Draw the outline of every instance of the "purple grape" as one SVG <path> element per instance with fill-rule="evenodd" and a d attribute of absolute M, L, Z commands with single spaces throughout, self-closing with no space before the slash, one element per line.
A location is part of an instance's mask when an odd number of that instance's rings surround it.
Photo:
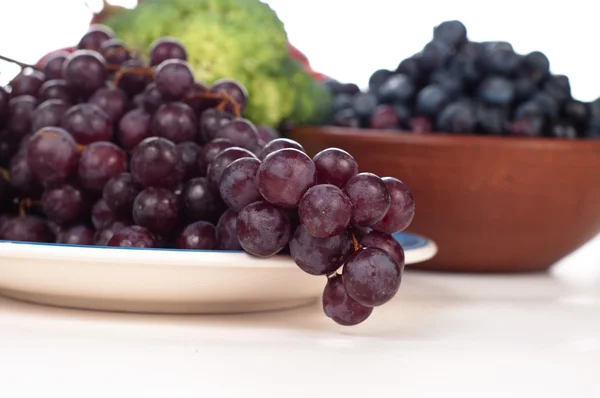
<path fill-rule="evenodd" d="M 216 227 L 216 236 L 219 250 L 243 250 L 238 240 L 236 227 L 238 214 L 229 208 L 220 217 Z"/>
<path fill-rule="evenodd" d="M 165 61 L 164 61 L 157 66 L 155 74 L 155 83 L 163 98 L 170 100 L 180 100 L 193 86 L 195 81 L 193 71 L 187 62 L 179 59 L 170 59 Z"/>
<path fill-rule="evenodd" d="M 239 107 L 240 114 L 244 112 L 246 108 L 248 100 L 248 93 L 245 87 L 240 83 L 232 79 L 222 79 L 215 82 L 212 87 L 211 91 L 215 93 L 225 94 L 232 98 Z M 235 109 L 232 106 L 228 105 L 227 109 L 231 112 Z"/>
<path fill-rule="evenodd" d="M 42 189 L 33 172 L 31 170 L 27 158 L 26 148 L 23 148 L 14 155 L 10 161 L 9 173 L 10 179 L 10 183 L 20 195 L 36 198 L 40 196 Z M 5 181 L 2 177 L 2 183 Z M 0 193 L 0 200 L 2 196 Z"/>
<path fill-rule="evenodd" d="M 187 141 L 176 144 L 181 154 L 181 159 L 183 163 L 184 169 L 184 180 L 189 180 L 189 179 L 202 176 L 204 173 L 201 171 L 199 163 L 202 149 L 199 145 L 192 141 Z"/>
<path fill-rule="evenodd" d="M 35 70 L 30 70 L 28 69 L 18 74 L 10 83 L 9 83 L 12 89 L 11 94 L 13 98 L 18 96 L 27 95 L 36 97 L 40 88 L 45 80 L 45 76 L 42 72 Z"/>
<path fill-rule="evenodd" d="M 317 184 L 331 184 L 343 189 L 348 181 L 359 172 L 358 164 L 354 158 L 346 151 L 336 148 L 328 148 L 316 154 L 313 159 L 317 173 Z"/>
<path fill-rule="evenodd" d="M 63 79 L 63 66 L 69 54 L 68 52 L 64 51 L 60 51 L 53 54 L 45 63 L 43 72 L 47 81 L 54 79 Z"/>
<path fill-rule="evenodd" d="M 236 226 L 236 230 L 239 242 L 243 249 L 250 254 L 259 257 L 269 257 L 274 255 L 281 251 L 289 241 L 291 229 L 290 221 L 286 213 L 282 210 L 264 201 L 259 201 L 246 206 L 238 215 Z"/>
<path fill-rule="evenodd" d="M 101 229 L 98 229 L 94 237 L 94 244 L 98 246 L 107 246 L 109 241 L 115 234 L 121 230 L 130 226 L 128 223 L 121 221 L 117 221 Z"/>
<path fill-rule="evenodd" d="M 164 37 L 153 42 L 150 48 L 150 62 L 151 66 L 156 66 L 167 60 L 173 59 L 177 59 L 185 61 L 187 60 L 187 53 L 183 45 L 175 39 L 170 37 Z"/>
<path fill-rule="evenodd" d="M 157 187 L 151 187 L 143 189 L 134 200 L 133 209 L 133 218 L 135 223 L 146 228 L 154 233 L 161 234 L 169 233 L 177 224 L 179 217 L 179 205 L 177 196 L 171 191 L 165 188 Z"/>
<path fill-rule="evenodd" d="M 9 117 L 6 126 L 13 136 L 19 139 L 32 131 L 32 116 L 37 105 L 37 101 L 35 97 L 27 95 L 13 97 L 9 102 Z"/>
<path fill-rule="evenodd" d="M 3 124 L 6 120 L 9 114 L 9 109 L 10 95 L 4 88 L 0 87 L 0 124 Z"/>
<path fill-rule="evenodd" d="M 71 103 L 73 99 L 73 96 L 69 87 L 68 86 L 66 81 L 57 79 L 58 80 L 49 80 L 44 83 L 41 87 L 38 94 L 38 99 L 42 102 L 51 99 L 57 99 L 62 100 L 68 103 Z"/>
<path fill-rule="evenodd" d="M 405 258 L 404 249 L 398 241 L 389 234 L 377 231 L 369 231 L 363 236 L 359 238 L 360 244 L 364 247 L 373 247 L 381 249 L 388 253 L 400 268 L 402 272 L 405 264 Z"/>
<path fill-rule="evenodd" d="M 45 128 L 35 133 L 29 140 L 27 146 L 27 159 L 30 169 L 36 176 L 41 183 L 48 185 L 61 183 L 66 181 L 77 173 L 80 155 L 75 141 L 71 135 L 65 130 L 60 128 L 53 127 L 51 128 Z"/>
<path fill-rule="evenodd" d="M 196 221 L 200 220 L 213 222 L 217 220 L 223 209 L 225 207 L 216 193 L 209 189 L 208 179 L 202 177 L 191 179 L 184 184 L 181 194 L 181 200 L 186 220 L 191 221 Z"/>
<path fill-rule="evenodd" d="M 214 225 L 205 221 L 198 221 L 187 226 L 178 237 L 176 244 L 178 249 L 197 250 L 215 250 L 217 246 L 216 230 Z"/>
<path fill-rule="evenodd" d="M 303 271 L 312 275 L 330 275 L 340 268 L 348 257 L 353 253 L 353 243 L 351 235 L 346 229 L 339 234 L 328 238 L 317 238 L 310 234 L 304 225 L 299 225 L 296 229 L 289 243 L 290 253 L 295 262 Z"/>
<path fill-rule="evenodd" d="M 198 165 L 202 174 L 206 174 L 209 165 L 219 153 L 225 149 L 229 148 L 234 146 L 230 140 L 224 139 L 214 139 L 203 146 L 200 154 L 199 161 Z"/>
<path fill-rule="evenodd" d="M 221 126 L 217 132 L 216 138 L 220 138 L 229 139 L 235 145 L 246 149 L 253 150 L 258 144 L 258 132 L 255 126 L 249 121 L 245 119 L 235 119 Z"/>
<path fill-rule="evenodd" d="M 142 94 L 142 99 L 143 107 L 147 112 L 154 113 L 164 102 L 162 97 L 159 91 L 154 82 L 148 84 L 144 90 Z"/>
<path fill-rule="evenodd" d="M 269 202 L 277 206 L 284 208 L 292 208 L 298 206 L 300 200 L 307 190 L 316 183 L 316 173 L 315 166 L 311 159 L 303 152 L 296 149 L 282 149 L 268 155 L 263 161 L 257 173 L 259 190 L 262 196 Z"/>
<path fill-rule="evenodd" d="M 223 173 L 226 167 L 230 165 L 234 161 L 238 159 L 247 157 L 252 158 L 256 158 L 254 154 L 246 149 L 235 147 L 228 148 L 218 153 L 208 167 L 207 172 L 207 176 L 209 187 L 217 192 L 219 191 L 219 184 Z"/>
<path fill-rule="evenodd" d="M 174 143 L 164 138 L 156 137 L 152 137 L 144 140 L 133 150 L 130 162 L 131 173 L 136 181 L 144 187 L 154 186 L 171 188 L 176 186 L 182 179 L 185 170 L 181 157 L 180 151 Z"/>
<path fill-rule="evenodd" d="M 109 226 L 118 220 L 117 214 L 113 210 L 109 208 L 106 201 L 101 197 L 93 206 L 91 212 L 91 217 L 92 223 L 97 230 L 105 228 Z M 129 219 L 131 216 L 129 214 Z"/>
<path fill-rule="evenodd" d="M 85 225 L 80 224 L 65 229 L 61 231 L 57 234 L 56 243 L 62 244 L 77 245 L 84 245 L 89 246 L 94 244 L 94 237 L 95 231 L 91 228 Z"/>
<path fill-rule="evenodd" d="M 42 205 L 43 211 L 47 218 L 59 225 L 72 224 L 82 221 L 85 216 L 89 211 L 89 201 L 85 194 L 81 189 L 69 184 L 63 184 L 45 190 L 42 197 Z"/>
<path fill-rule="evenodd" d="M 105 111 L 95 104 L 89 103 L 83 103 L 71 107 L 65 114 L 62 121 L 62 127 L 70 133 L 74 137 L 78 144 L 85 145 L 99 141 L 110 141 L 113 135 L 113 125 L 110 117 Z"/>
<path fill-rule="evenodd" d="M 407 185 L 398 179 L 391 177 L 384 177 L 383 180 L 390 194 L 391 200 L 391 204 L 389 209 L 386 213 L 382 220 L 372 226 L 373 229 L 379 231 L 389 234 L 396 232 L 402 231 L 410 225 L 414 217 L 415 211 L 415 203 L 411 192 Z"/>
<path fill-rule="evenodd" d="M 139 109 L 134 109 L 126 113 L 119 122 L 117 133 L 117 139 L 123 148 L 129 151 L 133 150 L 137 145 L 147 138 L 151 137 L 150 126 L 151 115 L 144 110 L 137 108 Z"/>
<path fill-rule="evenodd" d="M 191 107 L 181 102 L 172 102 L 161 105 L 152 116 L 151 123 L 151 132 L 153 136 L 157 136 L 165 138 L 175 143 L 187 141 L 195 141 L 197 137 L 197 122 L 196 117 Z"/>
<path fill-rule="evenodd" d="M 115 33 L 107 26 L 98 24 L 93 24 L 95 25 L 91 25 L 87 33 L 83 35 L 79 42 L 77 47 L 80 49 L 84 49 L 96 51 L 100 50 L 104 42 L 111 39 L 115 37 Z"/>
<path fill-rule="evenodd" d="M 92 95 L 88 101 L 90 103 L 96 105 L 106 113 L 113 122 L 119 121 L 119 120 L 127 110 L 129 105 L 129 100 L 125 92 L 118 88 L 100 88 Z"/>
<path fill-rule="evenodd" d="M 258 190 L 256 175 L 261 162 L 257 158 L 244 157 L 234 161 L 226 167 L 220 179 L 219 190 L 222 198 L 226 205 L 237 213 L 251 203 L 261 200 L 262 198 Z"/>
<path fill-rule="evenodd" d="M 322 302 L 325 315 L 337 323 L 343 326 L 351 326 L 359 324 L 366 320 L 371 314 L 374 308 L 364 306 L 353 300 L 347 293 L 344 286 L 343 280 L 341 275 L 335 275 L 328 279 L 323 293 Z"/>
<path fill-rule="evenodd" d="M 280 138 L 279 133 L 271 127 L 262 125 L 264 126 L 257 126 L 257 130 L 260 143 L 261 142 L 265 144 L 261 147 L 263 147 L 268 143 L 276 139 Z M 295 148 L 298 149 L 300 148 Z"/>
<path fill-rule="evenodd" d="M 24 138 L 19 141 L 19 140 L 12 136 L 8 130 L 0 130 L 0 167 L 9 167 L 10 161 L 14 154 L 19 150 L 19 146 L 27 143 Z"/>
<path fill-rule="evenodd" d="M 130 52 L 126 47 L 123 42 L 117 39 L 111 39 L 103 42 L 99 51 L 105 59 L 108 64 L 115 65 L 121 65 L 125 62 L 132 58 Z"/>
<path fill-rule="evenodd" d="M 258 158 L 262 161 L 270 154 L 281 149 L 296 149 L 300 151 L 305 152 L 303 147 L 295 141 L 285 138 L 277 138 L 267 143 L 263 149 L 259 152 Z"/>
<path fill-rule="evenodd" d="M 141 59 L 131 59 L 124 62 L 120 71 L 115 78 L 116 86 L 125 92 L 128 96 L 133 97 L 144 91 L 146 87 L 151 81 L 151 76 L 144 72 L 146 71 L 146 65 Z"/>
<path fill-rule="evenodd" d="M 105 184 L 112 178 L 127 170 L 127 157 L 124 151 L 115 144 L 108 142 L 94 142 L 85 148 L 81 155 L 78 174 L 81 184 L 87 189 L 100 192 L 103 190 Z"/>
<path fill-rule="evenodd" d="M 350 222 L 353 209 L 351 200 L 342 190 L 334 185 L 328 184 L 316 185 L 308 189 L 300 201 L 298 209 L 300 222 L 304 225 L 310 234 L 318 238 L 326 238 L 338 235 L 347 228 Z"/>
<path fill-rule="evenodd" d="M 54 237 L 48 226 L 44 220 L 35 216 L 27 216 L 23 217 L 16 217 L 8 219 L 2 224 L 2 228 L 0 230 L 0 239 L 11 241 L 38 242 L 43 243 L 50 243 L 54 241 Z"/>
<path fill-rule="evenodd" d="M 51 99 L 43 102 L 35 108 L 32 114 L 32 131 L 37 131 L 45 127 L 60 127 L 62 119 L 71 106 L 70 104 L 62 100 L 56 99 Z"/>
<path fill-rule="evenodd" d="M 158 246 L 155 238 L 149 230 L 141 226 L 133 225 L 135 226 L 121 228 L 120 230 L 113 235 L 107 243 L 107 246 L 125 247 L 142 248 L 154 248 Z"/>
<path fill-rule="evenodd" d="M 108 208 L 112 210 L 115 214 L 127 215 L 131 216 L 132 208 L 135 199 L 141 191 L 142 188 L 137 184 L 130 173 L 125 172 L 111 178 L 104 186 L 103 191 L 103 198 Z"/>
<path fill-rule="evenodd" d="M 72 90 L 81 96 L 87 97 L 104 85 L 108 74 L 106 66 L 106 62 L 102 56 L 95 51 L 85 50 L 77 50 L 70 54 L 67 58 L 63 66 L 63 76 Z"/>
<path fill-rule="evenodd" d="M 201 143 L 206 143 L 216 138 L 217 133 L 222 126 L 232 121 L 235 117 L 230 113 L 223 111 L 218 111 L 215 109 L 207 109 L 200 115 L 199 130 Z"/>
<path fill-rule="evenodd" d="M 344 266 L 342 276 L 345 289 L 348 294 L 352 299 L 365 306 L 370 307 L 380 306 L 393 298 L 399 289 L 401 281 L 402 272 L 400 267 L 387 252 L 378 248 L 370 247 L 360 249 L 351 255 Z"/>
<path fill-rule="evenodd" d="M 374 174 L 370 173 L 359 173 L 351 178 L 345 186 L 344 191 L 352 202 L 353 206 L 352 223 L 359 227 L 368 227 L 373 225 L 382 220 L 389 209 L 391 204 L 391 199 L 390 194 L 383 180 Z"/>

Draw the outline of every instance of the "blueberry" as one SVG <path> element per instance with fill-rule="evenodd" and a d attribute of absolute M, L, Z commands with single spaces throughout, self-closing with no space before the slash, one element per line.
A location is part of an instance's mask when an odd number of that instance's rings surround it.
<path fill-rule="evenodd" d="M 416 82 L 420 80 L 420 75 L 421 75 L 418 58 L 416 57 L 412 57 L 402 60 L 396 69 L 396 73 L 404 74 L 410 77 L 412 81 Z"/>
<path fill-rule="evenodd" d="M 487 51 L 504 50 L 510 51 L 514 51 L 513 45 L 508 42 L 504 41 L 488 41 L 486 42 L 482 42 L 481 44 L 483 48 Z"/>
<path fill-rule="evenodd" d="M 483 47 L 478 43 L 470 42 L 462 46 L 450 62 L 448 69 L 450 73 L 456 76 L 461 76 L 465 84 L 471 85 L 475 85 L 480 82 L 484 75 L 480 60 L 483 55 Z"/>
<path fill-rule="evenodd" d="M 368 85 L 370 91 L 376 93 L 379 89 L 379 88 L 393 73 L 392 71 L 385 69 L 379 69 L 372 74 L 369 79 Z"/>
<path fill-rule="evenodd" d="M 532 79 L 535 84 L 539 83 L 548 77 L 550 73 L 550 64 L 548 59 L 545 54 L 539 51 L 534 51 L 527 54 L 523 57 L 522 62 L 521 69 Z"/>
<path fill-rule="evenodd" d="M 452 103 L 445 107 L 439 116 L 437 122 L 437 130 L 442 132 L 453 133 L 473 133 L 477 125 L 476 115 L 472 103 L 469 101 L 460 101 L 460 100 Z"/>
<path fill-rule="evenodd" d="M 543 118 L 544 114 L 543 110 L 541 106 L 538 102 L 532 100 L 523 103 L 516 108 L 514 115 L 515 119 L 536 118 Z"/>
<path fill-rule="evenodd" d="M 525 101 L 531 98 L 535 94 L 537 90 L 536 86 L 534 82 L 530 77 L 526 76 L 520 76 L 514 81 L 515 91 L 515 98 L 516 102 L 520 103 Z"/>
<path fill-rule="evenodd" d="M 499 74 L 507 76 L 512 76 L 518 71 L 521 61 L 521 57 L 511 49 L 501 48 L 496 47 L 491 49 L 487 49 L 483 63 L 490 73 Z"/>
<path fill-rule="evenodd" d="M 415 89 L 412 82 L 408 76 L 401 74 L 396 74 L 389 77 L 380 87 L 378 91 L 378 96 L 381 103 L 385 103 L 404 102 L 410 100 L 414 93 Z"/>
<path fill-rule="evenodd" d="M 452 50 L 445 42 L 434 40 L 426 44 L 421 53 L 419 59 L 419 66 L 424 71 L 429 72 L 442 67 L 448 62 L 452 54 Z"/>
<path fill-rule="evenodd" d="M 335 96 L 344 92 L 343 84 L 335 80 L 328 80 L 323 83 L 326 87 L 327 87 L 331 94 Z"/>
<path fill-rule="evenodd" d="M 416 103 L 416 113 L 423 116 L 434 117 L 440 113 L 449 102 L 449 97 L 444 89 L 437 85 L 429 85 L 422 89 L 417 96 Z"/>
<path fill-rule="evenodd" d="M 448 94 L 452 98 L 456 98 L 461 95 L 464 89 L 463 77 L 460 73 L 456 72 L 452 72 L 448 70 L 440 70 L 433 73 L 430 78 L 431 83 L 435 84 L 443 88 Z"/>
<path fill-rule="evenodd" d="M 358 93 L 353 98 L 353 108 L 355 113 L 357 117 L 363 121 L 369 120 L 373 112 L 378 104 L 377 98 L 373 94 L 369 93 Z"/>
<path fill-rule="evenodd" d="M 336 95 L 333 99 L 332 104 L 331 106 L 334 113 L 340 110 L 344 109 L 351 108 L 353 104 L 352 97 L 351 95 L 344 93 L 343 93 Z"/>
<path fill-rule="evenodd" d="M 566 102 L 564 106 L 564 114 L 567 119 L 574 124 L 578 126 L 584 126 L 587 122 L 590 114 L 590 110 L 587 104 L 583 102 L 572 99 Z"/>
<path fill-rule="evenodd" d="M 557 122 L 551 126 L 551 136 L 558 138 L 565 139 L 573 139 L 577 138 L 577 129 L 571 124 L 564 122 Z"/>
<path fill-rule="evenodd" d="M 477 128 L 477 132 L 493 135 L 501 135 L 506 133 L 508 124 L 507 124 L 509 115 L 506 109 L 488 106 L 481 104 L 476 108 Z"/>
<path fill-rule="evenodd" d="M 483 81 L 479 87 L 477 95 L 481 100 L 490 105 L 502 106 L 506 106 L 510 105 L 514 98 L 515 94 L 515 86 L 513 82 L 506 78 L 498 76 L 490 76 Z"/>
<path fill-rule="evenodd" d="M 409 127 L 409 124 L 411 116 L 411 111 L 409 107 L 404 104 L 395 104 L 394 107 L 397 117 L 398 117 L 400 126 L 405 128 Z"/>
<path fill-rule="evenodd" d="M 587 135 L 592 138 L 595 138 L 600 139 L 600 115 L 592 115 L 589 121 L 589 123 L 587 131 Z"/>
<path fill-rule="evenodd" d="M 467 41 L 467 30 L 464 24 L 457 20 L 453 20 L 449 21 L 446 21 L 435 27 L 433 33 L 435 41 L 436 40 L 442 41 L 451 46 L 456 47 L 463 43 Z"/>
<path fill-rule="evenodd" d="M 525 137 L 534 137 L 541 136 L 542 130 L 544 123 L 543 119 L 540 117 L 533 117 L 529 118 L 517 119 L 509 124 L 509 132 L 511 135 Z"/>
<path fill-rule="evenodd" d="M 600 116 L 600 98 L 598 98 L 590 103 L 589 106 L 590 115 L 593 116 Z"/>
<path fill-rule="evenodd" d="M 535 94 L 532 100 L 537 103 L 538 103 L 544 114 L 549 120 L 554 120 L 558 117 L 559 109 L 559 105 L 555 98 L 546 92 L 540 91 Z"/>
<path fill-rule="evenodd" d="M 567 100 L 571 99 L 571 89 L 570 82 L 567 76 L 563 75 L 552 75 L 544 84 L 543 90 L 551 96 L 560 103 L 566 102 Z"/>
<path fill-rule="evenodd" d="M 343 109 L 335 113 L 334 112 L 332 123 L 333 125 L 341 127 L 357 128 L 360 127 L 360 123 L 359 119 L 353 109 L 349 108 L 347 109 Z"/>
<path fill-rule="evenodd" d="M 360 89 L 356 84 L 352 83 L 345 83 L 347 84 L 343 84 L 343 92 L 350 95 L 354 95 L 360 92 Z"/>

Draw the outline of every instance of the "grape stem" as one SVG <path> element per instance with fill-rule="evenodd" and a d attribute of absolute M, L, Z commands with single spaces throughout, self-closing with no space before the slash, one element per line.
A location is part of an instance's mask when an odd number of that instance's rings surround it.
<path fill-rule="evenodd" d="M 10 175 L 8 170 L 4 168 L 0 168 L 0 177 L 4 178 L 6 181 L 10 181 Z"/>
<path fill-rule="evenodd" d="M 126 73 L 130 73 L 136 75 L 142 76 L 146 76 L 154 78 L 154 69 L 147 67 L 123 67 L 110 64 L 109 69 L 115 68 L 115 66 L 118 68 L 116 72 L 115 77 L 113 83 L 113 88 L 117 88 L 120 80 Z"/>
<path fill-rule="evenodd" d="M 32 200 L 29 198 L 24 198 L 19 201 L 19 218 L 23 218 L 27 216 L 27 210 L 32 207 L 37 205 L 41 205 L 41 202 Z"/>
<path fill-rule="evenodd" d="M 352 235 L 352 239 L 354 250 L 355 251 L 357 251 L 362 248 L 362 244 L 361 246 L 353 232 Z"/>
<path fill-rule="evenodd" d="M 188 95 L 184 98 L 189 100 L 194 99 L 215 99 L 221 101 L 217 107 L 217 111 L 223 111 L 229 103 L 233 108 L 233 112 L 236 118 L 241 117 L 241 106 L 229 95 L 225 93 L 217 93 L 205 92 L 203 93 L 194 93 Z"/>
<path fill-rule="evenodd" d="M 27 68 L 31 68 L 35 70 L 41 70 L 37 67 L 26 63 L 21 62 L 6 56 L 0 55 L 0 60 L 1 60 L 18 65 L 19 66 L 23 69 Z"/>

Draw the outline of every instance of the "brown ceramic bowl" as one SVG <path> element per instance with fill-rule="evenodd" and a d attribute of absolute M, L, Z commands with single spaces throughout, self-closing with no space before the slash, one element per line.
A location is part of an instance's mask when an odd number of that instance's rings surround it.
<path fill-rule="evenodd" d="M 433 134 L 402 134 L 380 131 L 300 126 L 293 130 L 290 137 L 300 142 L 311 156 L 328 147 L 337 147 L 348 151 L 357 159 L 360 169 L 384 176 L 394 176 L 406 182 L 412 190 L 416 204 L 416 216 L 408 230 L 430 237 L 438 244 L 439 252 L 434 259 L 416 266 L 422 269 L 463 272 L 526 272 L 544 270 L 581 246 L 600 232 L 600 141 L 514 138 Z"/>

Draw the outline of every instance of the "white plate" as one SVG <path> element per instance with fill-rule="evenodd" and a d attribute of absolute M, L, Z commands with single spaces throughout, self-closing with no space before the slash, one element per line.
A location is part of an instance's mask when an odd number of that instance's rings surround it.
<path fill-rule="evenodd" d="M 266 259 L 258 259 L 241 252 L 164 250 L 74 246 L 0 241 L 0 293 L 13 298 L 50 305 L 112 311 L 167 313 L 239 313 L 289 308 L 310 303 L 319 298 L 324 288 L 325 278 L 309 275 L 300 270 L 289 256 L 276 256 Z M 395 235 L 404 247 L 407 264 L 425 261 L 433 257 L 438 249 L 432 241 L 413 234 L 400 233 Z"/>

